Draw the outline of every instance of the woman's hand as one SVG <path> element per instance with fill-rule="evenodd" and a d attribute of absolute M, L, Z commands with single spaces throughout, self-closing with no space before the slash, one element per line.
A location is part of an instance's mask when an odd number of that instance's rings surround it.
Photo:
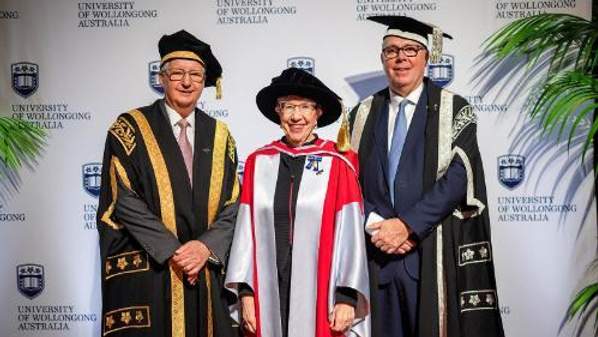
<path fill-rule="evenodd" d="M 355 308 L 349 304 L 341 303 L 337 303 L 334 307 L 330 319 L 330 327 L 333 331 L 338 332 L 344 332 L 348 331 L 351 327 L 353 323 L 355 316 Z"/>
<path fill-rule="evenodd" d="M 256 334 L 257 325 L 255 311 L 255 301 L 252 295 L 241 296 L 243 328 L 252 334 Z"/>

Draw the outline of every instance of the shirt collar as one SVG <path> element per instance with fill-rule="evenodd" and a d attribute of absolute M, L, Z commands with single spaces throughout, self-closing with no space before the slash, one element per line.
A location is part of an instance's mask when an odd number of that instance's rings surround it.
<path fill-rule="evenodd" d="M 407 95 L 407 97 L 403 97 L 399 95 L 394 92 L 389 88 L 390 96 L 390 101 L 393 106 L 398 106 L 405 99 L 407 99 L 411 104 L 416 105 L 419 100 L 420 97 L 424 86 L 422 81 L 419 86 L 415 88 L 412 92 Z"/>
<path fill-rule="evenodd" d="M 182 119 L 181 115 L 172 108 L 165 102 L 164 106 L 165 105 L 167 113 L 171 123 L 171 126 L 176 126 L 178 122 Z M 189 124 L 189 126 L 193 128 L 195 125 L 195 111 L 192 111 L 186 118 Z"/>

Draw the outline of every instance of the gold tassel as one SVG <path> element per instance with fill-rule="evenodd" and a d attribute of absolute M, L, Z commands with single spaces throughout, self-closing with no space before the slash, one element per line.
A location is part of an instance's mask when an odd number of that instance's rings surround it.
<path fill-rule="evenodd" d="M 440 62 L 442 56 L 443 42 L 443 33 L 438 27 L 434 27 L 432 35 L 428 38 L 431 38 L 430 57 L 429 63 L 436 64 Z"/>
<path fill-rule="evenodd" d="M 216 81 L 216 99 L 221 99 L 222 97 L 222 77 L 219 77 Z"/>
<path fill-rule="evenodd" d="M 351 150 L 350 138 L 349 133 L 349 124 L 347 116 L 344 105 L 340 108 L 342 109 L 341 119 L 342 117 L 341 125 L 338 132 L 337 137 L 336 147 L 337 151 L 343 153 Z"/>

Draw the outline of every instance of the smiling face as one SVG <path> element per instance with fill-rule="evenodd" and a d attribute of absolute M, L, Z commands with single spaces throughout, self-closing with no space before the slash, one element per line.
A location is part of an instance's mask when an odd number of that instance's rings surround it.
<path fill-rule="evenodd" d="M 313 100 L 298 96 L 289 96 L 279 97 L 275 108 L 280 120 L 280 125 L 284 132 L 287 143 L 294 147 L 301 146 L 306 142 L 314 139 L 313 132 L 317 124 L 317 120 L 322 114 L 322 110 Z"/>
<path fill-rule="evenodd" d="M 170 107 L 177 111 L 183 118 L 187 117 L 194 109 L 205 85 L 205 70 L 201 63 L 194 60 L 186 59 L 175 59 L 167 62 L 164 70 L 160 74 L 160 82 L 164 88 L 165 98 Z M 180 80 L 178 74 L 184 73 Z"/>
<path fill-rule="evenodd" d="M 425 48 L 419 50 L 415 56 L 410 57 L 405 55 L 405 52 L 400 51 L 396 57 L 392 58 L 386 58 L 382 52 L 381 59 L 390 86 L 393 91 L 404 97 L 420 85 L 423 81 L 428 55 Z M 420 43 L 412 40 L 401 38 L 397 36 L 386 36 L 383 41 L 383 50 L 387 48 L 394 48 L 415 47 L 419 49 L 423 47 Z"/>

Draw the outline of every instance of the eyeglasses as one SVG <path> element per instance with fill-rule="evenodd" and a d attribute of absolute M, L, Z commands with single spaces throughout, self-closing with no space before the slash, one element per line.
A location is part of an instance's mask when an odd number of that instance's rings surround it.
<path fill-rule="evenodd" d="M 304 114 L 313 112 L 316 109 L 317 105 L 313 103 L 308 103 L 294 104 L 286 102 L 283 102 L 279 103 L 279 108 L 281 112 L 288 115 L 297 112 Z"/>
<path fill-rule="evenodd" d="M 201 71 L 195 70 L 187 71 L 180 69 L 172 69 L 174 70 L 165 71 L 165 73 L 169 79 L 169 80 L 174 81 L 182 81 L 184 78 L 187 73 L 190 77 L 190 81 L 200 83 L 204 81 L 205 74 Z"/>
<path fill-rule="evenodd" d="M 382 49 L 382 53 L 385 59 L 392 59 L 398 57 L 401 51 L 403 51 L 404 55 L 408 57 L 413 57 L 417 56 L 418 52 L 425 49 L 424 47 L 411 45 L 408 45 L 403 47 L 389 46 Z"/>

